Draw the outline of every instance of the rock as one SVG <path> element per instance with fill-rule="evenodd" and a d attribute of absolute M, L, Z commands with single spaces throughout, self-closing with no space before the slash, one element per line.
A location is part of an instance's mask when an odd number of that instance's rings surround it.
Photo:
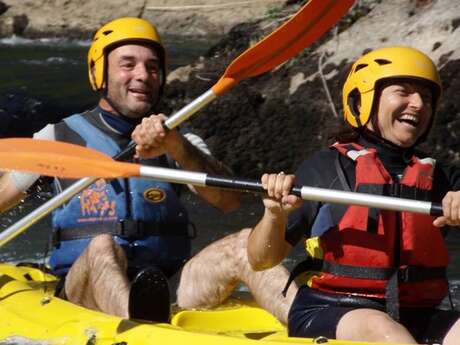
<path fill-rule="evenodd" d="M 20 34 L 29 37 L 50 37 L 89 38 L 99 26 L 115 18 L 123 16 L 130 16 L 146 18 L 155 24 L 162 35 L 219 36 L 226 34 L 234 25 L 266 16 L 269 10 L 284 6 L 284 0 L 254 0 L 250 1 L 232 0 L 163 0 L 89 0 L 85 1 L 69 0 L 1 0 L 0 5 L 0 15 L 2 10 L 7 11 L 0 20 L 0 26 L 9 26 L 8 30 L 4 29 L 0 31 L 1 36 L 12 35 L 11 20 L 15 16 L 27 14 L 29 24 Z"/>
<path fill-rule="evenodd" d="M 4 2 L 0 1 L 0 15 L 4 14 L 7 10 L 8 10 L 9 6 L 7 6 Z"/>
<path fill-rule="evenodd" d="M 22 13 L 21 15 L 17 15 L 9 17 L 4 18 L 0 16 L 0 36 L 22 35 L 28 24 L 28 17 Z"/>
<path fill-rule="evenodd" d="M 43 109 L 43 104 L 39 101 L 22 94 L 8 94 L 0 96 L 0 115 L 2 119 L 2 125 L 0 131 L 0 137 L 15 136 L 19 137 L 22 136 L 29 136 L 36 131 L 44 126 L 47 123 L 42 123 L 45 119 L 44 117 L 41 123 L 39 114 Z"/>
<path fill-rule="evenodd" d="M 156 24 L 161 32 L 167 35 L 208 36 L 210 35 L 219 36 L 225 35 L 233 27 L 238 24 L 264 17 L 271 11 L 280 7 L 284 6 L 284 0 L 257 0 L 253 1 L 227 0 L 147 0 L 143 17 L 149 20 Z"/>
<path fill-rule="evenodd" d="M 20 14 L 22 15 L 17 15 L 13 17 L 13 25 L 12 23 L 13 34 L 19 36 L 23 35 L 23 34 L 29 23 L 28 17 L 24 14 Z"/>
<path fill-rule="evenodd" d="M 25 0 L 21 1 L 11 0 L 3 0 L 9 8 L 8 12 L 4 14 L 10 18 L 27 13 L 29 24 L 23 32 L 23 36 L 30 37 L 48 37 L 89 38 L 100 25 L 120 16 L 139 16 L 142 12 L 145 0 L 132 0 L 128 2 L 121 0 L 102 1 L 98 0 L 79 1 L 73 0 Z"/>
<path fill-rule="evenodd" d="M 335 117 L 327 98 L 318 67 L 318 60 L 323 57 L 322 71 L 337 113 L 341 116 L 341 85 L 348 72 L 349 64 L 366 50 L 382 46 L 402 44 L 411 45 L 428 53 L 438 64 L 444 85 L 444 96 L 440 104 L 437 119 L 425 148 L 438 159 L 460 165 L 460 152 L 458 148 L 460 137 L 460 106 L 457 95 L 460 87 L 460 51 L 454 31 L 459 30 L 455 20 L 460 17 L 460 3 L 443 0 L 428 3 L 396 0 L 382 2 L 369 0 L 360 2 L 339 24 L 339 33 L 330 32 L 304 52 L 283 65 L 264 75 L 243 81 L 228 93 L 220 97 L 187 121 L 187 125 L 204 138 L 216 156 L 231 166 L 237 175 L 258 178 L 262 172 L 277 171 L 294 172 L 297 166 L 312 152 L 327 145 L 329 137 L 336 131 L 343 119 Z M 167 99 L 170 107 L 177 110 L 207 90 L 222 74 L 231 61 L 258 39 L 273 30 L 269 19 L 237 25 L 216 45 L 205 55 L 202 68 L 198 71 L 188 67 L 186 79 L 175 78 L 168 86 Z M 206 75 L 212 80 L 204 81 L 199 75 Z M 392 17 L 396 19 L 390 23 L 384 19 Z M 411 14 L 414 7 L 418 13 Z"/>

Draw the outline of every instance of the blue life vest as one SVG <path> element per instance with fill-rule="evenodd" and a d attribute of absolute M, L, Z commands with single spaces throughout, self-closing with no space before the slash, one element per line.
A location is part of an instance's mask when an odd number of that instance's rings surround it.
<path fill-rule="evenodd" d="M 119 228 L 122 223 L 128 221 L 141 226 L 145 233 L 133 237 L 129 235 L 115 235 L 115 239 L 125 250 L 130 262 L 142 261 L 145 265 L 174 266 L 176 270 L 190 257 L 191 251 L 190 237 L 186 235 L 189 223 L 186 210 L 181 203 L 173 185 L 169 183 L 137 178 L 108 181 L 101 179 L 70 200 L 67 204 L 53 212 L 52 220 L 53 228 L 58 232 L 68 230 L 77 232 L 83 229 L 94 229 L 104 227 L 111 229 Z M 87 146 L 113 156 L 122 150 L 114 140 L 91 124 L 82 115 L 78 114 L 64 119 L 65 124 L 83 138 Z M 69 240 L 63 240 L 58 242 L 50 258 L 50 264 L 54 272 L 58 274 L 65 274 L 90 241 L 92 236 L 76 237 Z M 160 166 L 167 166 L 166 159 L 155 158 L 148 161 L 149 165 Z"/>

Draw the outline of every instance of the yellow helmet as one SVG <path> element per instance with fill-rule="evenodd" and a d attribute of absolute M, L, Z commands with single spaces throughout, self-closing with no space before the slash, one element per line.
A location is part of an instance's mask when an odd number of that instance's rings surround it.
<path fill-rule="evenodd" d="M 427 55 L 416 49 L 408 47 L 388 47 L 372 51 L 364 55 L 355 62 L 352 67 L 344 84 L 342 96 L 344 115 L 345 121 L 353 127 L 362 127 L 368 122 L 376 102 L 376 92 L 380 83 L 385 80 L 392 79 L 411 79 L 429 83 L 433 92 L 433 116 L 441 91 L 441 83 L 437 68 L 434 63 Z M 355 103 L 358 98 L 360 105 L 359 110 Z"/>
<path fill-rule="evenodd" d="M 165 68 L 166 64 L 165 57 L 165 50 L 155 26 L 143 19 L 132 17 L 123 17 L 112 21 L 101 27 L 95 34 L 88 52 L 87 58 L 89 79 L 91 86 L 94 91 L 100 91 L 103 87 L 107 73 L 107 55 L 110 50 L 117 46 L 133 43 L 146 43 L 152 45 L 156 51 L 160 60 L 161 76 L 160 95 L 165 84 Z"/>

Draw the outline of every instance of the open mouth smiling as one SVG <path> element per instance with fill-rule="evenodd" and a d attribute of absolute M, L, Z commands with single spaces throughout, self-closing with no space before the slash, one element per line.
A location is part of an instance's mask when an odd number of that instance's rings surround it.
<path fill-rule="evenodd" d="M 413 115 L 409 115 L 405 114 L 407 115 L 403 115 L 397 119 L 399 122 L 407 124 L 413 127 L 417 127 L 420 123 L 421 122 L 419 117 Z"/>
<path fill-rule="evenodd" d="M 146 89 L 132 88 L 128 89 L 129 91 L 129 92 L 137 94 L 145 95 L 149 95 L 150 93 L 150 91 Z"/>

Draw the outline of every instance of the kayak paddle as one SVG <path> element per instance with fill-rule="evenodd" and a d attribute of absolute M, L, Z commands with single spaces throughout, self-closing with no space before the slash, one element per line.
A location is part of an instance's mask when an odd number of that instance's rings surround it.
<path fill-rule="evenodd" d="M 32 139 L 0 139 L 0 170 L 18 170 L 50 176 L 65 178 L 80 178 L 86 176 L 101 178 L 114 178 L 141 177 L 174 183 L 223 188 L 244 191 L 265 192 L 260 182 L 253 180 L 226 177 L 196 172 L 148 166 L 133 163 L 119 162 L 97 151 L 72 144 L 60 142 Z M 349 192 L 304 186 L 292 188 L 291 193 L 307 200 L 344 204 L 348 204 L 398 211 L 404 211 L 435 215 L 442 215 L 442 205 L 421 201 L 353 192 Z M 14 225 L 0 233 L 0 246 L 20 233 Z"/>

